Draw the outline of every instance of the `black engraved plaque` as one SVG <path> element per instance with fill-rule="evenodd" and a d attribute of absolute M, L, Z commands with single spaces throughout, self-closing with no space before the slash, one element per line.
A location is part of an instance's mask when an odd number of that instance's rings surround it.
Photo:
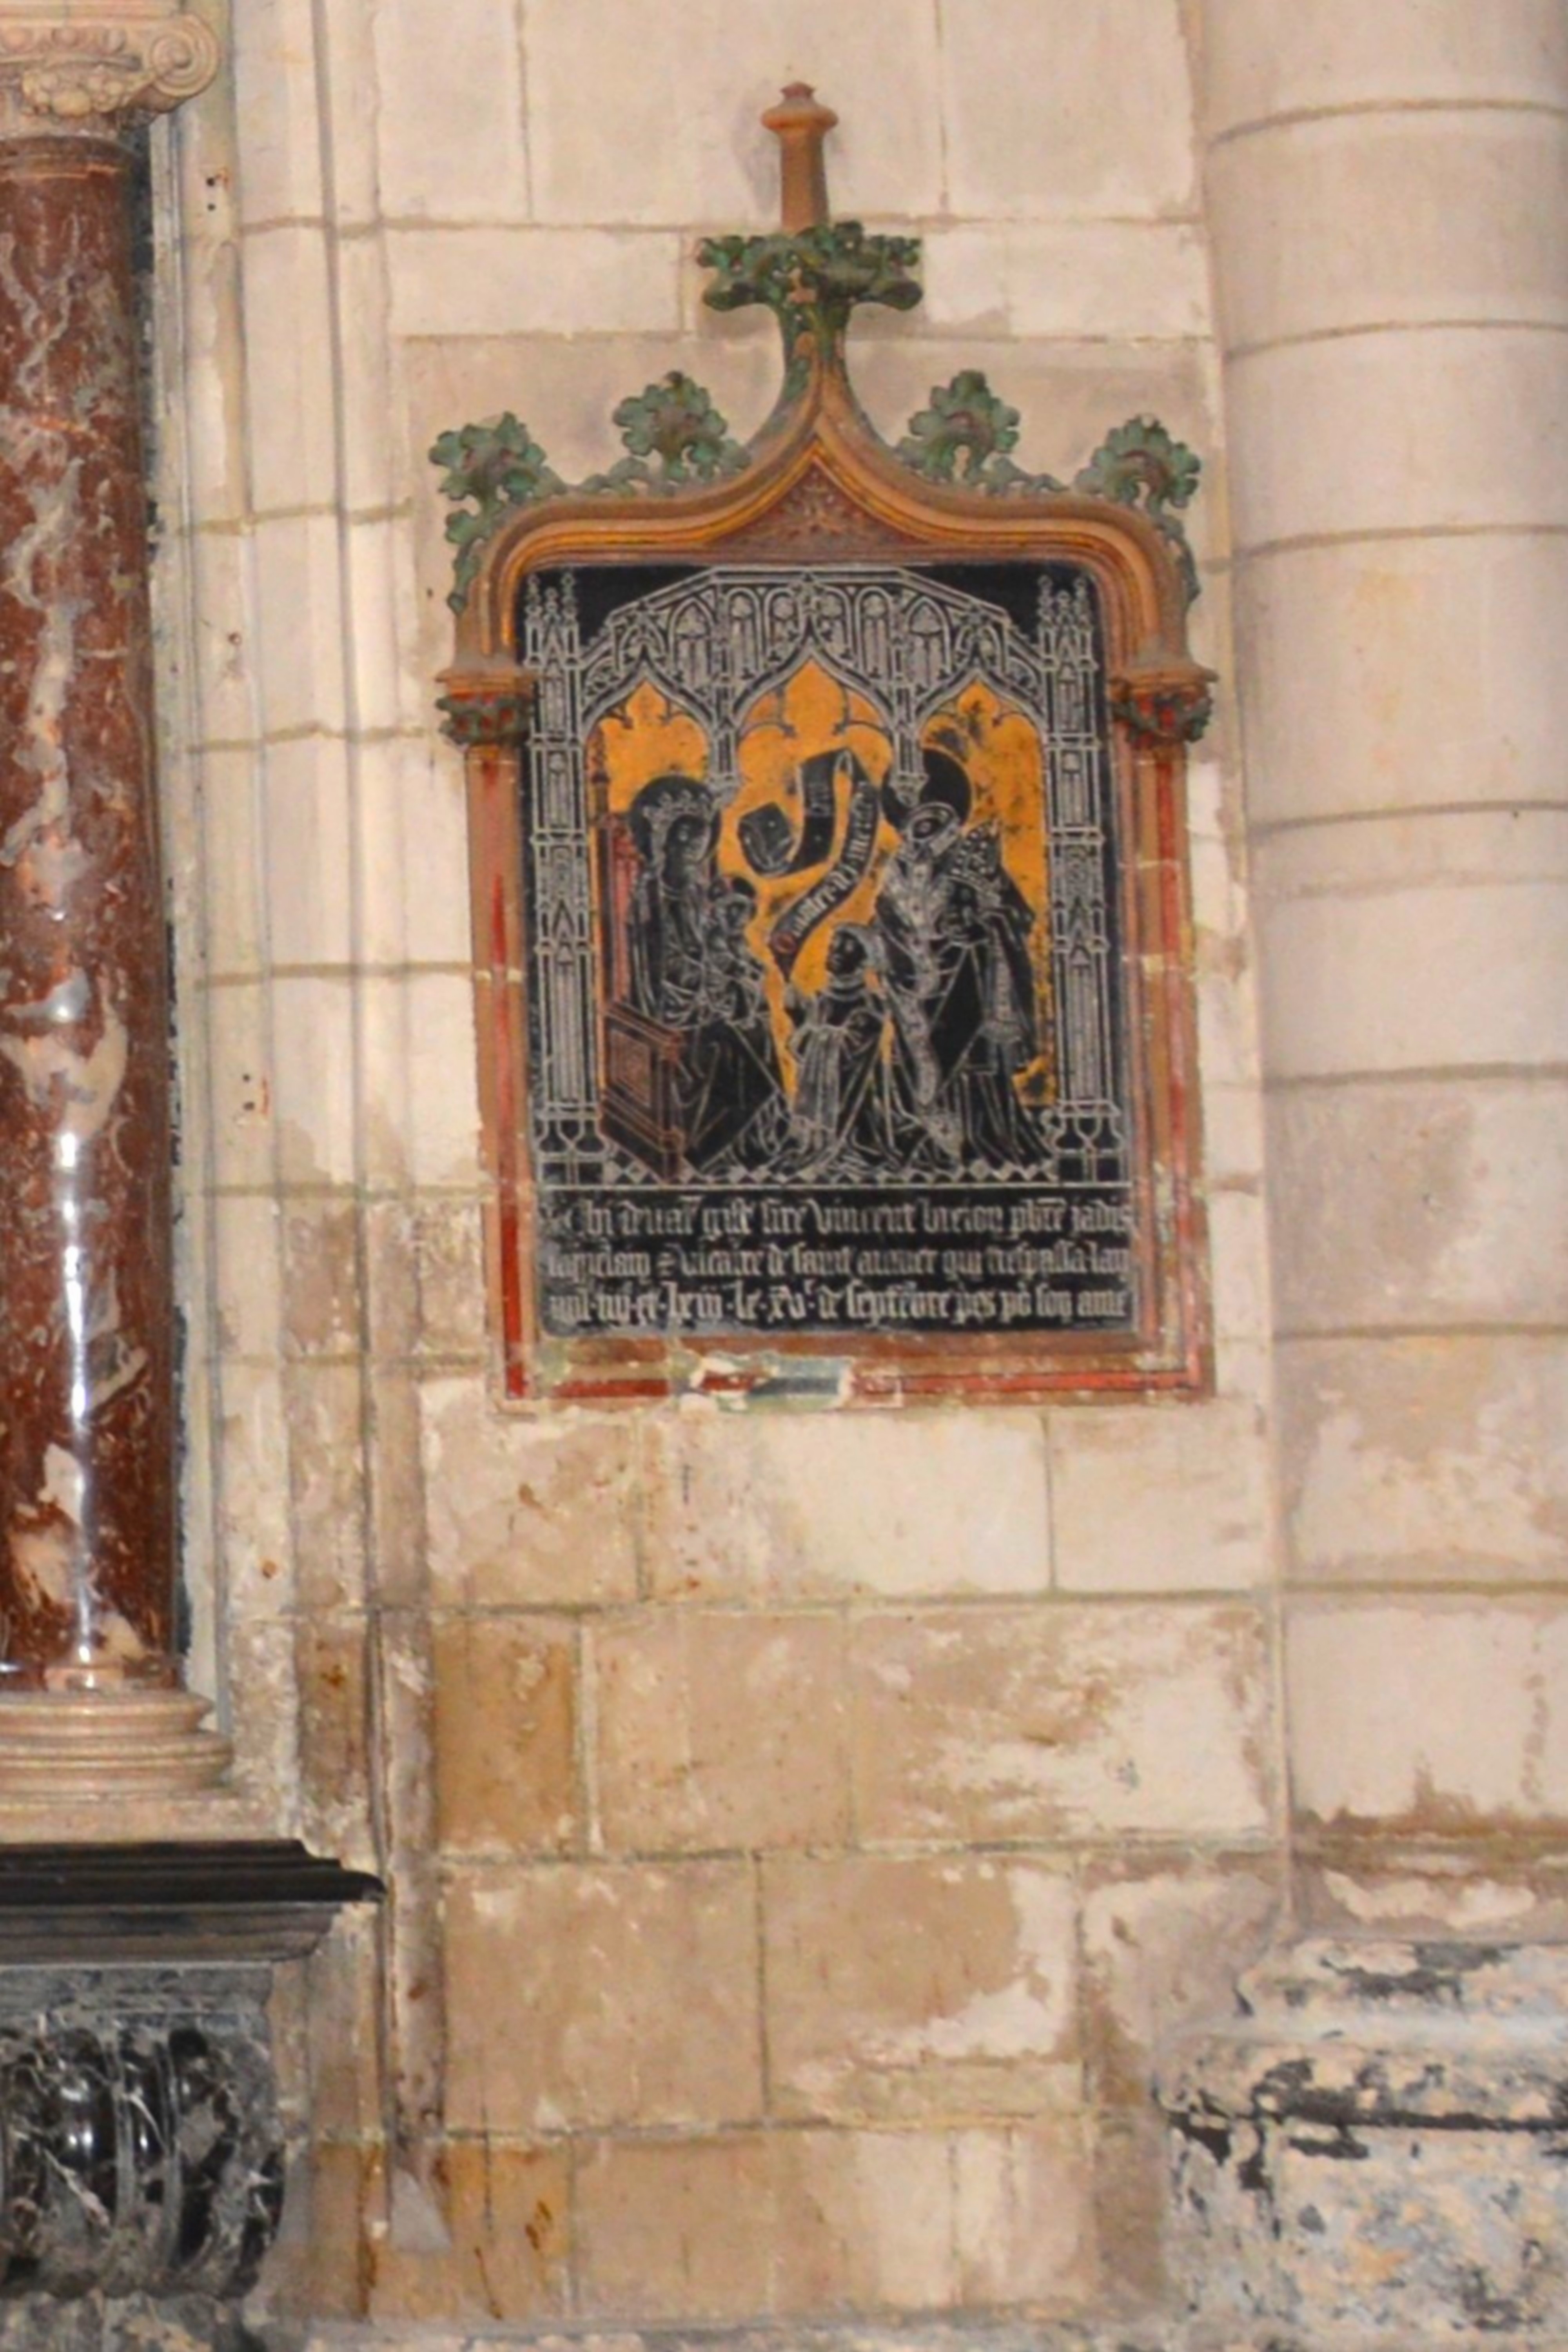
<path fill-rule="evenodd" d="M 1118 839 L 1099 588 L 1089 571 L 1065 562 L 580 564 L 529 572 L 520 591 L 516 641 L 537 697 L 520 774 L 535 1326 L 542 1339 L 861 1341 L 877 1335 L 1128 1333 L 1138 1324 L 1133 1129 Z"/>

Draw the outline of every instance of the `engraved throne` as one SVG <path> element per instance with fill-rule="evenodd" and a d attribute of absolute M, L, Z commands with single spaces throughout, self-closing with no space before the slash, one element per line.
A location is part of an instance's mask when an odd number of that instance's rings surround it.
<path fill-rule="evenodd" d="M 604 819 L 598 835 L 604 964 L 600 1121 L 606 1138 L 634 1154 L 661 1182 L 678 1181 L 685 1168 L 685 1135 L 679 1106 L 679 1081 L 686 1040 L 681 1032 L 647 1016 L 636 1007 L 631 951 L 631 908 L 641 861 L 624 816 L 613 814 Z"/>

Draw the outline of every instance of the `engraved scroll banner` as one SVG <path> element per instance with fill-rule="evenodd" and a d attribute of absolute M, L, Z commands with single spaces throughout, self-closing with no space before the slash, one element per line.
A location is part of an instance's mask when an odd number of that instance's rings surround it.
<path fill-rule="evenodd" d="M 831 806 L 840 786 L 847 787 L 848 814 L 843 846 L 831 869 L 789 908 L 770 934 L 768 948 L 786 979 L 801 950 L 821 923 L 846 903 L 865 876 L 872 853 L 879 819 L 878 796 L 851 752 L 841 752 L 821 756 L 812 764 L 826 772 Z M 803 856 L 791 870 L 799 871 L 810 861 Z"/>

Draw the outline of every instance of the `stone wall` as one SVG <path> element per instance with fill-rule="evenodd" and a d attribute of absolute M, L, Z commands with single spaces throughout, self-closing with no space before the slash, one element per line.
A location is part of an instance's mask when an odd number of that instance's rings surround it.
<path fill-rule="evenodd" d="M 1562 1163 L 1536 1061 L 1562 1064 L 1546 999 L 1502 1003 L 1493 1035 L 1476 991 L 1489 957 L 1450 883 L 1534 884 L 1558 738 L 1537 695 L 1537 568 L 1560 564 L 1524 526 L 1562 470 L 1543 446 L 1507 509 L 1456 493 L 1445 552 L 1413 544 L 1386 485 L 1422 469 L 1461 482 L 1477 439 L 1538 395 L 1563 240 L 1509 264 L 1517 370 L 1488 378 L 1483 418 L 1451 285 L 1470 247 L 1373 236 L 1397 190 L 1403 215 L 1475 182 L 1511 221 L 1557 164 L 1541 79 L 1561 66 L 1555 19 L 1526 0 L 1488 0 L 1498 110 L 1457 151 L 1432 112 L 1481 68 L 1465 47 L 1473 0 L 1315 7 L 1337 80 L 1286 8 L 1236 0 L 1199 26 L 1175 0 L 241 0 L 230 82 L 193 106 L 160 152 L 183 292 L 166 320 L 163 562 L 186 1131 L 192 1579 L 201 1656 L 226 1697 L 245 1785 L 259 1813 L 388 1876 L 381 1922 L 343 1927 L 295 2005 L 290 2090 L 299 2143 L 283 2306 L 396 2324 L 693 2319 L 982 2306 L 1089 2310 L 1161 2281 L 1162 2154 L 1148 2094 L 1152 2042 L 1222 2000 L 1278 1916 L 1287 1802 L 1264 1143 L 1234 682 L 1241 667 L 1273 952 L 1271 1144 L 1287 1179 L 1278 1199 L 1298 1801 L 1312 1813 L 1403 1811 L 1422 1775 L 1489 1819 L 1523 1789 L 1500 1718 L 1550 1676 L 1561 1499 L 1534 1466 L 1563 1418 L 1561 1339 L 1535 1332 L 1563 1226 L 1517 1252 L 1514 1304 L 1488 1275 L 1490 1235 L 1513 1214 L 1485 1191 Z M 1216 1392 L 1174 1406 L 728 1414 L 506 1412 L 494 1402 L 481 1226 L 459 761 L 435 736 L 434 675 L 450 656 L 436 479 L 425 452 L 446 427 L 510 407 L 566 474 L 614 456 L 615 401 L 673 365 L 754 429 L 774 381 L 771 325 L 714 319 L 691 257 L 703 231 L 771 224 L 773 143 L 756 126 L 780 82 L 811 79 L 843 121 L 829 156 L 835 208 L 925 239 L 927 302 L 856 331 L 858 383 L 885 430 L 972 363 L 1025 415 L 1024 463 L 1070 471 L 1120 420 L 1153 412 L 1205 457 L 1194 647 L 1221 675 L 1216 724 L 1192 771 L 1191 838 Z M 1235 502 L 1247 558 L 1238 646 L 1221 372 L 1250 469 Z M 1378 1193 L 1379 1135 L 1419 1131 L 1426 1180 Z M 1342 1733 L 1398 1693 L 1381 1779 Z M 1484 661 L 1509 721 L 1462 738 L 1469 669 Z M 1488 938 L 1536 937 L 1541 895 L 1515 888 Z M 1475 1202 L 1428 1251 L 1412 1201 Z M 1344 1189 L 1313 1183 L 1321 1149 L 1368 1178 L 1352 1216 Z M 1289 283 L 1279 222 L 1329 223 Z M 1508 1697 L 1460 1703 L 1479 1641 Z M 1386 155 L 1353 123 L 1400 94 Z M 1215 322 L 1203 172 L 1224 246 Z M 1556 1715 L 1533 1769 L 1548 1814 Z M 1448 958 L 1475 956 L 1476 988 L 1445 986 Z M 1331 433 L 1343 465 L 1289 460 Z M 1483 656 L 1467 606 L 1483 555 Z M 1421 729 L 1423 782 L 1408 782 L 1405 729 Z M 1377 1024 L 1390 966 L 1406 1012 Z"/>

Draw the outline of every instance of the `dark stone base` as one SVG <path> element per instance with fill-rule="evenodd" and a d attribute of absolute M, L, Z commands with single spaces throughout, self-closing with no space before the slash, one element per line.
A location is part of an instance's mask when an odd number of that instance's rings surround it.
<path fill-rule="evenodd" d="M 145 1959 L 180 1969 L 208 1962 L 258 1961 L 272 1964 L 309 1954 L 325 1935 L 339 1907 L 381 1898 L 379 1880 L 310 1854 L 299 1842 L 193 1842 L 152 1843 L 41 1844 L 0 1848 L 0 1964 L 83 1965 Z"/>
<path fill-rule="evenodd" d="M 1245 1976 L 1235 2017 L 1182 2035 L 1167 2053 L 1160 2095 L 1171 2126 L 1174 2211 L 1170 2251 L 1190 2321 L 1206 2324 L 1217 2344 L 1261 2342 L 1282 2352 L 1337 2352 L 1337 2347 L 1484 2345 L 1539 2352 L 1568 2336 L 1568 1948 L 1315 1938 Z"/>
<path fill-rule="evenodd" d="M 148 1965 L 66 1971 L 0 1966 L 0 2309 L 6 2296 L 159 2294 L 236 2298 L 248 2288 L 277 2231 L 282 2203 L 282 2150 L 265 2014 L 271 1973 L 262 1966 L 184 1969 Z"/>
<path fill-rule="evenodd" d="M 38 1847 L 0 1852 L 0 2352 L 240 2351 L 255 2343 L 235 2314 L 279 2227 L 284 2158 L 267 2022 L 274 1965 L 310 1950 L 342 1903 L 379 1895 L 378 1882 L 316 1860 L 297 1844 Z"/>
<path fill-rule="evenodd" d="M 0 2303 L 0 2352 L 270 2352 L 268 2347 L 235 2312 L 203 2298 L 175 2298 L 155 2302 L 141 2296 L 111 2302 L 95 2294 L 67 2304 L 38 2296 Z"/>

